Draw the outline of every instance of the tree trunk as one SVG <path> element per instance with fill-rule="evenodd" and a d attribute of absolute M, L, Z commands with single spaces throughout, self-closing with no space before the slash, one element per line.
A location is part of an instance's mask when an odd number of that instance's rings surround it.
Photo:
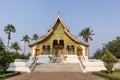
<path fill-rule="evenodd" d="M 10 50 L 8 49 L 9 47 L 9 40 L 8 38 L 7 47 L 7 52 Z"/>
<path fill-rule="evenodd" d="M 10 36 L 10 32 L 8 32 L 8 38 L 7 49 L 7 53 L 9 50 L 9 42 L 11 38 Z"/>
<path fill-rule="evenodd" d="M 24 42 L 24 53 L 25 55 L 26 43 L 26 42 Z"/>

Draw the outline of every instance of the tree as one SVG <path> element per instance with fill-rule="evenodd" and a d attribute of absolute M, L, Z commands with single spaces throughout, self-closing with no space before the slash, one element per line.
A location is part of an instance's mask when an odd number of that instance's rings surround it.
<path fill-rule="evenodd" d="M 35 40 L 39 39 L 39 36 L 37 34 L 33 34 L 31 41 L 32 39 L 32 41 Z"/>
<path fill-rule="evenodd" d="M 78 36 L 82 37 L 84 41 L 85 42 L 89 43 L 89 39 L 92 40 L 93 40 L 91 36 L 96 34 L 93 33 L 93 30 L 90 30 L 90 27 L 86 27 L 88 28 L 82 29 L 82 30 L 79 34 Z M 88 59 L 89 57 L 89 47 L 88 49 Z"/>
<path fill-rule="evenodd" d="M 7 48 L 7 52 L 9 47 L 9 42 L 11 38 L 11 32 L 15 33 L 16 31 L 15 27 L 13 26 L 15 25 L 9 24 L 6 26 L 5 26 L 4 30 L 8 36 Z"/>
<path fill-rule="evenodd" d="M 4 53 L 0 54 L 0 74 L 4 74 L 9 67 L 10 63 L 13 63 L 15 59 L 13 54 L 9 52 L 7 52 L 5 51 Z"/>
<path fill-rule="evenodd" d="M 105 52 L 105 48 L 107 48 L 115 57 L 120 59 L 120 36 L 119 36 L 114 39 L 115 40 L 110 41 L 106 44 L 105 44 L 101 50 L 102 54 Z M 96 55 L 100 56 L 97 54 L 100 54 L 96 51 L 94 54 L 94 57 L 92 58 L 96 58 L 96 57 L 95 54 Z M 100 49 L 99 48 L 99 50 L 100 50 Z M 101 59 L 101 56 L 100 57 Z"/>
<path fill-rule="evenodd" d="M 21 50 L 19 43 L 15 42 L 11 44 L 10 48 L 15 50 L 16 53 L 18 53 L 18 50 Z"/>
<path fill-rule="evenodd" d="M 106 68 L 108 73 L 112 73 L 112 69 L 113 69 L 115 63 L 119 61 L 118 60 L 115 56 L 111 54 L 111 52 L 107 49 L 102 57 L 102 61 L 104 61 L 104 64 Z"/>
<path fill-rule="evenodd" d="M 98 49 L 97 48 L 95 55 L 94 53 L 93 58 L 97 59 L 101 59 L 101 58 L 103 55 L 102 50 Z"/>
<path fill-rule="evenodd" d="M 90 38 L 91 41 L 92 40 L 93 40 L 91 36 L 92 35 L 96 35 L 92 32 L 94 31 L 89 29 L 91 28 L 88 27 L 84 29 L 79 33 L 78 37 L 79 36 L 81 36 L 83 38 L 84 42 L 87 42 L 88 44 Z"/>
<path fill-rule="evenodd" d="M 115 38 L 117 39 L 107 42 L 109 43 L 104 46 L 107 47 L 108 50 L 113 53 L 113 55 L 120 59 L 120 36 L 119 36 L 117 37 Z"/>
<path fill-rule="evenodd" d="M 5 47 L 3 42 L 1 38 L 0 39 L 0 49 Z"/>
<path fill-rule="evenodd" d="M 4 51 L 5 52 L 4 46 L 5 47 L 3 42 L 1 38 L 0 39 L 0 53 L 1 55 Z"/>
<path fill-rule="evenodd" d="M 26 43 L 29 43 L 30 37 L 27 35 L 23 36 L 23 39 L 20 41 L 24 41 L 24 53 L 25 55 Z"/>
<path fill-rule="evenodd" d="M 5 72 L 8 68 L 11 62 L 14 62 L 14 55 L 9 52 L 6 52 L 4 48 L 4 44 L 1 38 L 0 39 L 0 75 L 1 73 L 5 73 Z M 10 54 L 7 54 L 8 53 Z"/>

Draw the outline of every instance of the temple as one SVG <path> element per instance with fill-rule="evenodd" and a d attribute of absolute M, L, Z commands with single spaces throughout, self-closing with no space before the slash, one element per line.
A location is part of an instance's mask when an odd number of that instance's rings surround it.
<path fill-rule="evenodd" d="M 29 44 L 30 50 L 30 56 L 29 60 L 25 60 L 17 61 L 11 64 L 8 70 L 9 71 L 18 71 L 25 72 L 40 71 L 47 72 L 45 71 L 51 72 L 55 71 L 60 72 L 60 71 L 69 72 L 69 71 L 72 72 L 86 72 L 97 71 L 106 70 L 106 69 L 103 62 L 101 60 L 97 60 L 93 59 L 93 60 L 88 59 L 88 51 L 89 45 L 86 43 L 81 42 L 77 37 L 71 34 L 69 30 L 63 23 L 60 17 L 60 15 L 58 15 L 53 25 L 54 26 L 51 26 L 47 33 L 43 36 L 41 36 L 38 40 L 34 41 Z"/>
<path fill-rule="evenodd" d="M 63 23 L 60 17 L 60 15 L 58 15 L 53 26 L 51 26 L 47 33 L 47 34 L 44 35 L 40 37 L 41 38 L 29 44 L 31 56 L 35 57 L 33 56 L 46 55 L 79 55 L 84 59 L 88 58 L 88 49 L 89 45 L 86 43 L 84 43 L 79 40 L 78 39 L 77 37 L 71 34 L 69 30 Z"/>

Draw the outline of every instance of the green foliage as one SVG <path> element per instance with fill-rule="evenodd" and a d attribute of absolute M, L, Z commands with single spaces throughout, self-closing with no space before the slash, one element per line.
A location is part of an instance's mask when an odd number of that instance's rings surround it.
<path fill-rule="evenodd" d="M 5 73 L 5 72 L 8 68 L 11 62 L 14 62 L 14 55 L 12 53 L 8 52 L 7 53 L 4 49 L 4 42 L 3 44 L 2 40 L 0 40 L 0 73 Z"/>
<path fill-rule="evenodd" d="M 8 36 L 6 37 L 8 37 L 7 50 L 8 52 L 9 43 L 10 38 L 11 40 L 11 32 L 15 33 L 16 31 L 15 27 L 13 26 L 15 25 L 9 24 L 6 26 L 5 26 L 4 30 Z"/>
<path fill-rule="evenodd" d="M 23 54 L 13 53 L 15 59 L 29 59 L 29 56 Z"/>
<path fill-rule="evenodd" d="M 1 38 L 0 39 L 0 50 L 4 48 L 5 47 L 3 42 Z"/>
<path fill-rule="evenodd" d="M 97 51 L 96 49 L 96 52 L 93 56 L 93 58 L 97 59 L 101 59 L 101 58 L 103 55 L 102 50 L 98 49 Z"/>
<path fill-rule="evenodd" d="M 0 79 L 2 79 L 7 78 L 12 76 L 19 75 L 21 73 L 19 72 L 12 71 L 8 71 L 4 74 L 0 75 Z"/>
<path fill-rule="evenodd" d="M 16 54 L 18 51 L 19 50 L 21 50 L 19 43 L 15 42 L 11 44 L 10 48 L 15 50 Z"/>
<path fill-rule="evenodd" d="M 23 39 L 20 41 L 23 41 L 29 43 L 30 37 L 27 35 L 23 36 Z"/>
<path fill-rule="evenodd" d="M 117 76 L 119 77 L 115 77 L 110 75 L 105 72 L 107 71 L 100 71 L 98 72 L 93 72 L 93 74 L 106 78 L 112 80 L 120 80 L 119 73 Z M 117 73 L 119 72 L 115 72 L 113 73 Z"/>
<path fill-rule="evenodd" d="M 117 57 L 118 58 L 120 58 L 120 37 L 119 36 L 115 38 L 117 39 L 107 42 L 109 43 L 104 46 L 106 47 L 110 50 L 109 51 L 113 53 L 113 55 Z"/>
<path fill-rule="evenodd" d="M 115 56 L 111 54 L 109 50 L 106 50 L 103 56 L 102 57 L 102 61 L 107 62 L 108 63 L 113 62 L 115 62 L 113 63 L 118 62 L 118 60 Z"/>
<path fill-rule="evenodd" d="M 28 53 L 28 57 L 30 57 L 31 53 Z"/>
<path fill-rule="evenodd" d="M 5 52 L 1 54 L 0 55 L 0 73 L 5 73 L 6 71 L 9 67 L 10 63 L 13 63 L 15 59 L 13 54 L 9 52 Z"/>
<path fill-rule="evenodd" d="M 102 56 L 100 55 L 103 55 L 106 47 L 114 56 L 117 56 L 115 57 L 120 59 L 120 36 L 117 36 L 119 37 L 115 37 L 117 38 L 113 40 L 108 42 L 108 43 L 104 45 L 104 46 L 101 50 L 99 49 L 100 50 L 99 53 L 96 49 L 96 53 L 95 51 L 93 58 L 95 58 L 95 59 L 99 57 L 99 60 Z M 101 54 L 101 52 L 102 52 L 102 53 Z M 96 57 L 96 55 L 97 55 L 97 56 Z"/>
<path fill-rule="evenodd" d="M 29 59 L 29 56 L 22 54 L 21 56 L 20 54 L 20 59 Z"/>
<path fill-rule="evenodd" d="M 120 72 L 120 69 L 115 69 L 114 71 L 116 72 Z"/>
<path fill-rule="evenodd" d="M 93 32 L 93 30 L 90 30 L 90 27 L 88 27 L 84 29 L 79 33 L 78 37 L 79 36 L 83 37 L 83 39 L 85 42 L 89 42 L 89 38 L 91 40 L 93 40 L 91 36 L 91 35 L 95 35 Z"/>
<path fill-rule="evenodd" d="M 6 34 L 10 34 L 12 31 L 13 33 L 17 31 L 16 30 L 14 26 L 15 25 L 9 24 L 6 26 L 5 25 L 4 32 L 5 30 Z M 10 39 L 10 38 L 9 37 L 9 39 Z"/>
<path fill-rule="evenodd" d="M 35 40 L 39 39 L 39 36 L 37 34 L 33 34 L 32 38 L 31 39 L 32 41 Z"/>
<path fill-rule="evenodd" d="M 5 47 L 3 42 L 1 38 L 0 39 L 0 54 L 4 53 L 5 51 L 4 47 Z"/>
<path fill-rule="evenodd" d="M 102 57 L 102 61 L 104 61 L 104 64 L 108 72 L 108 73 L 112 73 L 112 68 L 113 70 L 114 63 L 118 62 L 118 60 L 115 56 L 111 54 L 109 50 L 106 50 L 103 56 Z"/>
<path fill-rule="evenodd" d="M 23 39 L 20 41 L 24 41 L 24 53 L 25 55 L 26 43 L 29 43 L 30 37 L 27 35 L 23 36 Z"/>

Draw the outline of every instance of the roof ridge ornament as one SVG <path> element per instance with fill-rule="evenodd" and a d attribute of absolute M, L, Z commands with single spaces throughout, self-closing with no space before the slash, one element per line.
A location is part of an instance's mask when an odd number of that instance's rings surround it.
<path fill-rule="evenodd" d="M 58 11 L 58 15 L 60 18 L 60 11 Z"/>

